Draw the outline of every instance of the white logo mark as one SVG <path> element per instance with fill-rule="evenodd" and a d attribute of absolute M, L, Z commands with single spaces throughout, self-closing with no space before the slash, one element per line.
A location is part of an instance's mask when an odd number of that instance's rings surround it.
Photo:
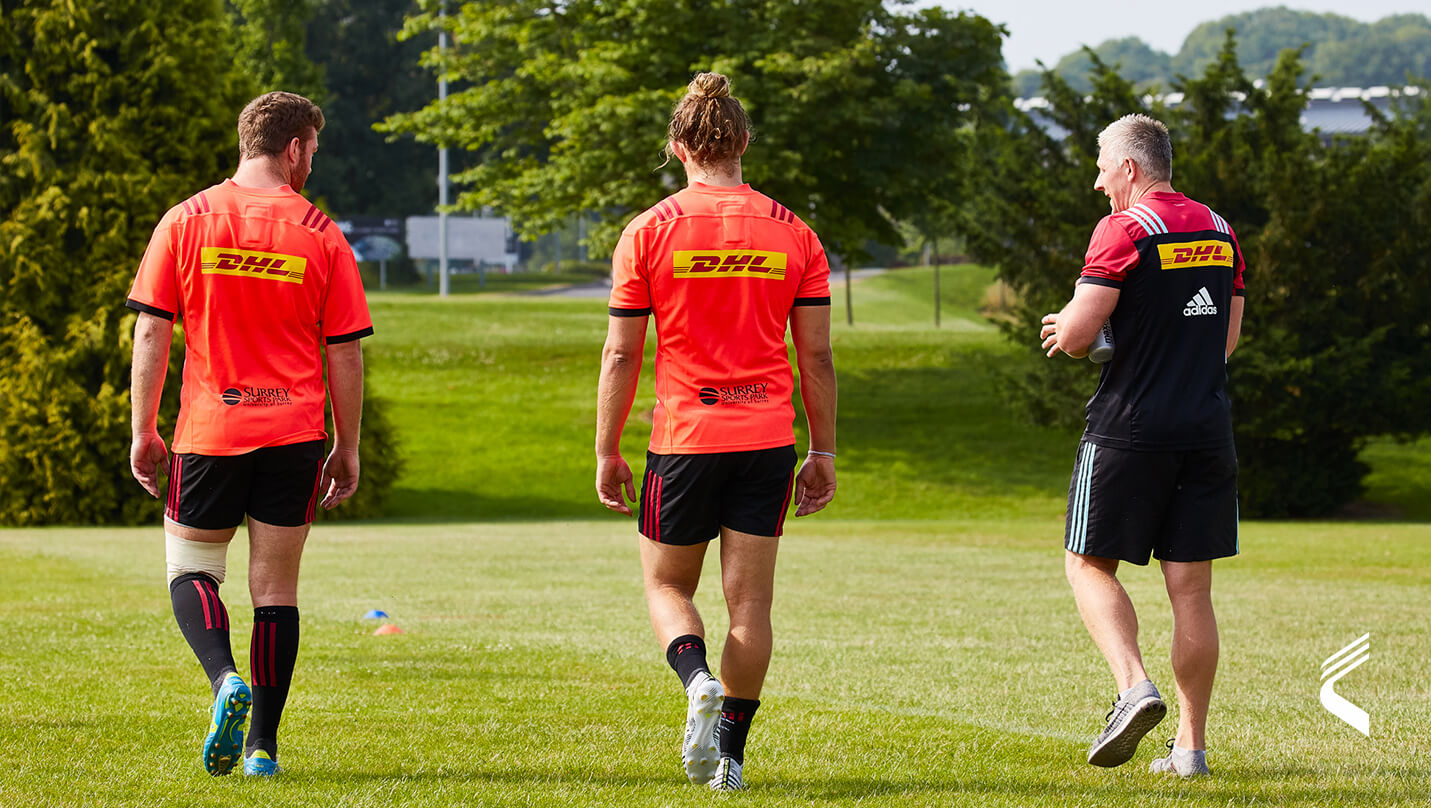
<path fill-rule="evenodd" d="M 1369 714 L 1333 691 L 1336 682 L 1369 659 L 1369 632 L 1331 656 L 1321 666 L 1323 683 L 1320 693 L 1321 703 L 1327 710 L 1359 731 L 1369 738 Z"/>
<path fill-rule="evenodd" d="M 1218 311 L 1206 287 L 1202 287 L 1194 297 L 1188 301 L 1183 312 L 1185 317 L 1204 315 L 1216 315 Z"/>

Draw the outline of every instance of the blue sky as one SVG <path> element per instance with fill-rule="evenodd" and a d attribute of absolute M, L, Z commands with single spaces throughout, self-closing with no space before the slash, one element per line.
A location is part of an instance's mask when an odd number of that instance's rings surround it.
<path fill-rule="evenodd" d="M 1277 5 L 1320 13 L 1334 13 L 1368 22 L 1397 13 L 1431 14 L 1431 0 L 1327 0 L 1323 2 L 1250 2 L 1246 0 L 1203 0 L 1186 3 L 1157 2 L 1138 4 L 1110 0 L 919 0 L 918 6 L 941 6 L 954 11 L 969 10 L 1006 25 L 1010 33 L 1004 43 L 1004 55 L 1011 72 L 1033 67 L 1037 58 L 1051 65 L 1067 53 L 1085 44 L 1094 46 L 1109 39 L 1137 36 L 1159 50 L 1176 53 L 1188 33 L 1199 24 L 1231 14 Z"/>

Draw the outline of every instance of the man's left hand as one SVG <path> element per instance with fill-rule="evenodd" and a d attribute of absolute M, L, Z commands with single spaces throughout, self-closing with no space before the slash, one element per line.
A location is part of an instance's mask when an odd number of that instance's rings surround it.
<path fill-rule="evenodd" d="M 360 465 L 357 448 L 340 448 L 335 446 L 323 466 L 320 489 L 326 492 L 321 504 L 325 510 L 330 510 L 349 498 L 356 492 L 360 474 Z"/>
<path fill-rule="evenodd" d="M 600 502 L 610 510 L 629 516 L 634 513 L 625 501 L 638 502 L 633 477 L 628 464 L 620 454 L 597 457 L 596 489 Z M 625 499 L 621 498 L 624 487 Z"/>

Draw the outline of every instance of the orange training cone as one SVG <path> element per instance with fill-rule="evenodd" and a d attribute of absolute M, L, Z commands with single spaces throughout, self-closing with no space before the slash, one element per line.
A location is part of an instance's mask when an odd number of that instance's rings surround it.
<path fill-rule="evenodd" d="M 384 624 L 376 629 L 373 633 L 374 636 L 401 634 L 406 633 L 399 627 L 392 624 Z"/>

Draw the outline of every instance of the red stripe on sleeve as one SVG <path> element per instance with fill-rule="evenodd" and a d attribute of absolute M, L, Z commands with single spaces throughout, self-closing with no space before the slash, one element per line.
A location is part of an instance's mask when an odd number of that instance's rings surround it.
<path fill-rule="evenodd" d="M 669 199 L 669 201 L 677 216 L 684 215 L 684 212 L 673 197 Z"/>
<path fill-rule="evenodd" d="M 310 209 L 305 214 L 305 215 L 301 221 L 302 226 L 306 227 L 310 226 L 309 222 L 315 212 L 317 212 L 317 208 L 310 205 Z"/>
<path fill-rule="evenodd" d="M 324 215 L 320 214 L 320 216 L 322 223 L 318 225 L 318 232 L 322 233 L 331 222 L 331 219 Z"/>
<path fill-rule="evenodd" d="M 211 208 L 204 194 L 201 191 L 197 196 L 198 205 L 202 213 L 211 213 Z"/>

